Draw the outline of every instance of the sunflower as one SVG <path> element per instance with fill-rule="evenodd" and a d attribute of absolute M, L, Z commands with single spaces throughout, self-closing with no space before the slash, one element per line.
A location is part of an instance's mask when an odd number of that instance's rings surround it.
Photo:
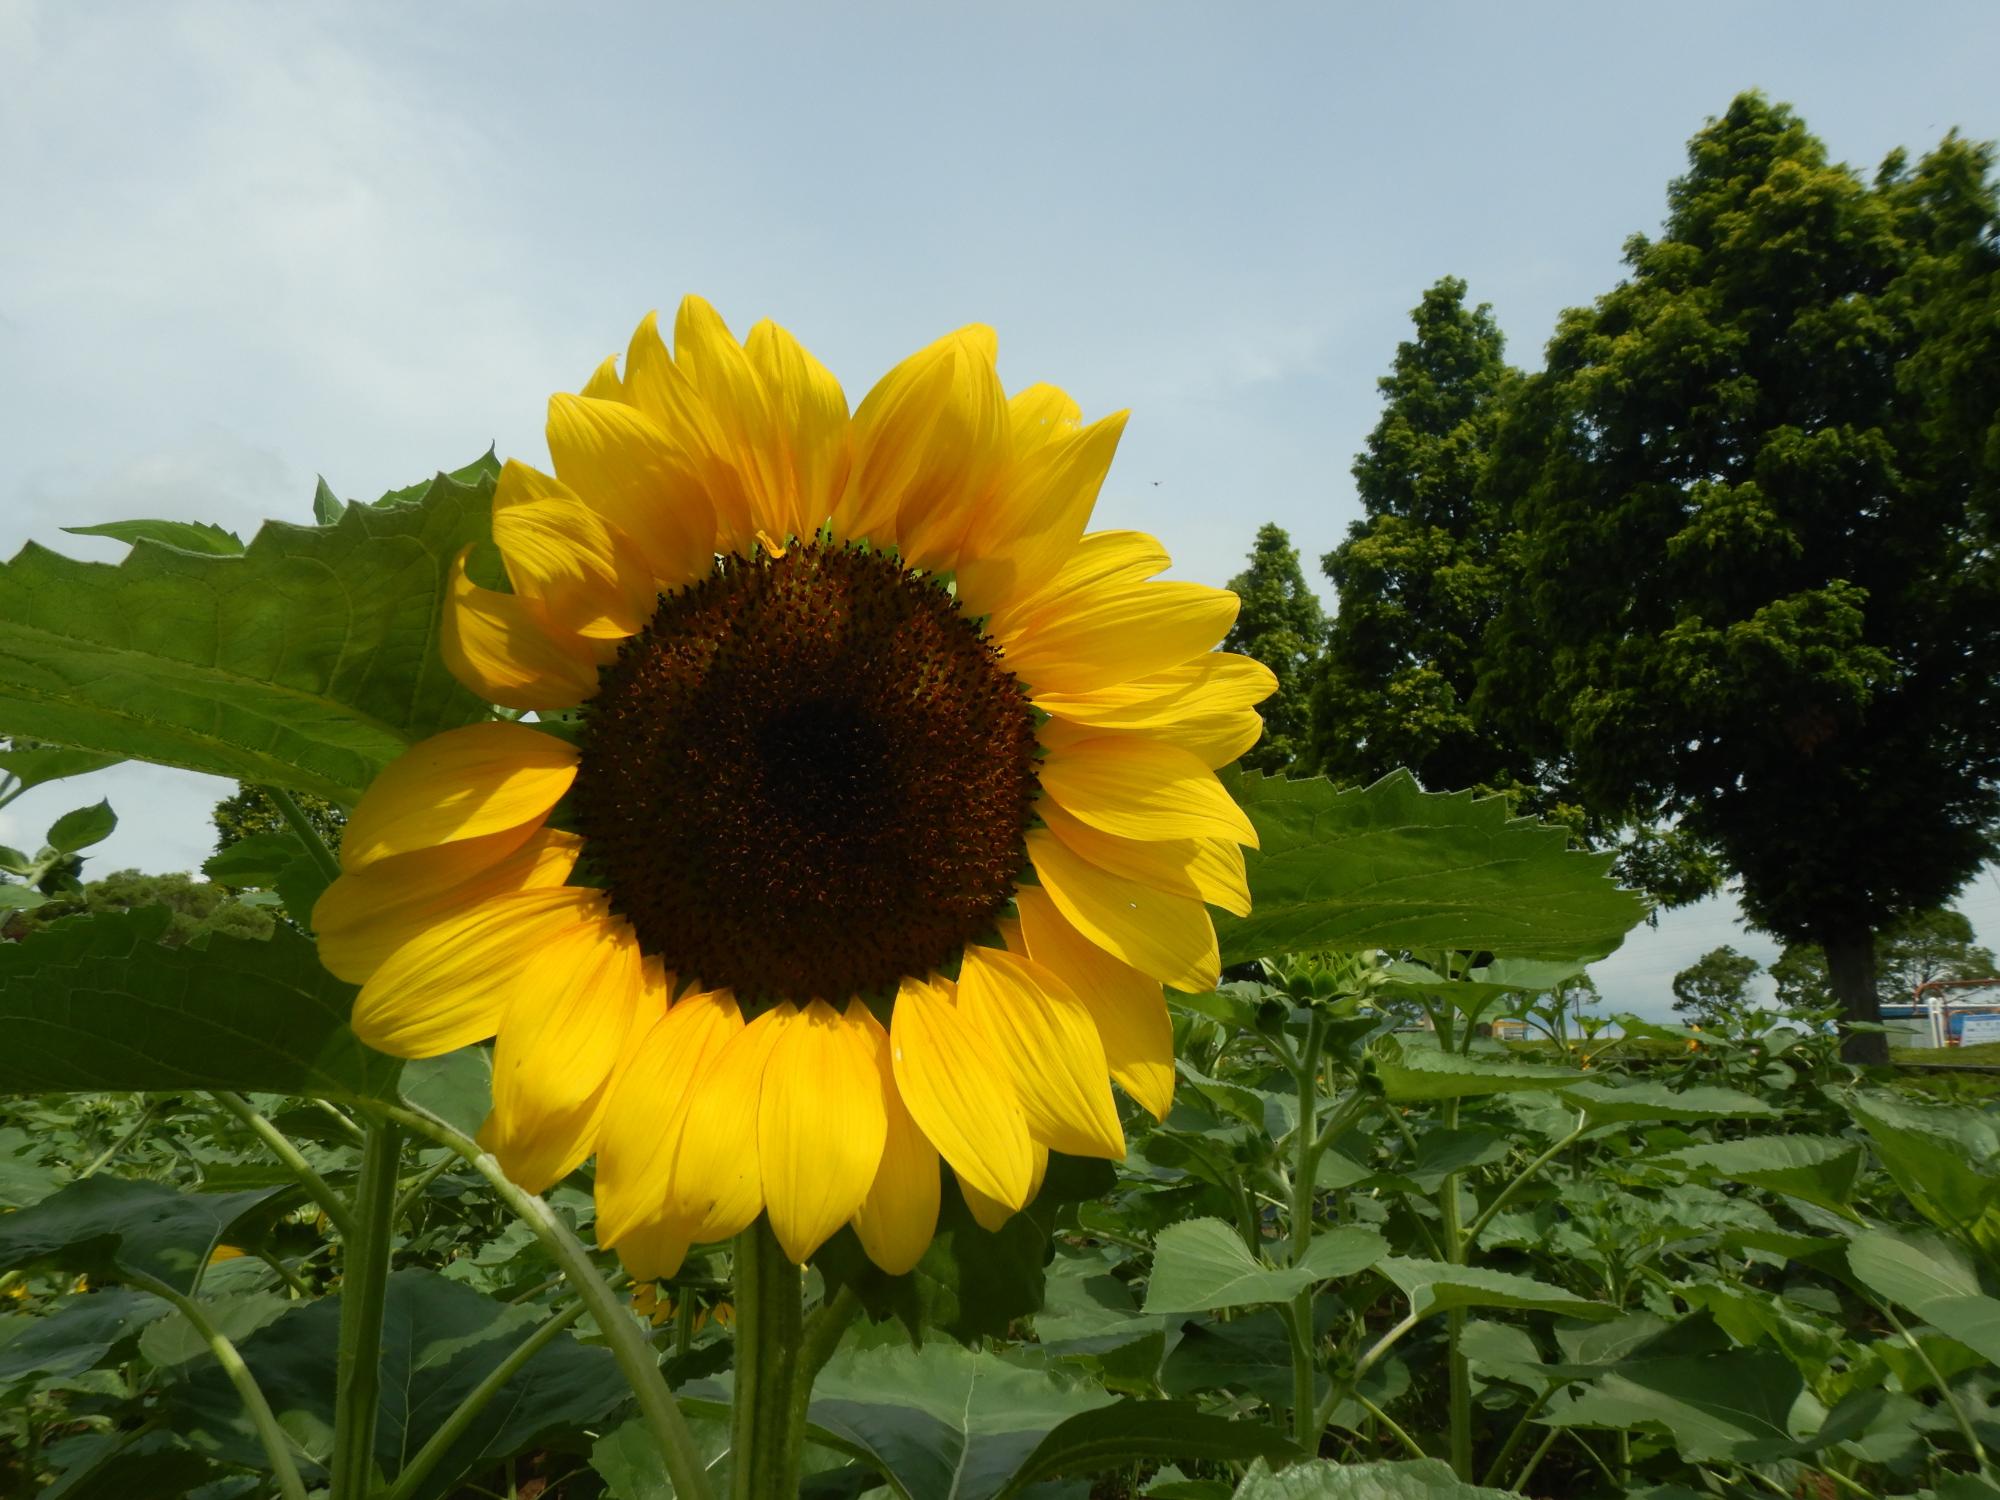
<path fill-rule="evenodd" d="M 1248 911 L 1243 852 L 1255 833 L 1213 772 L 1254 743 L 1273 676 L 1254 660 L 1214 651 L 1238 610 L 1231 593 L 1157 577 L 1170 560 L 1151 536 L 1086 528 L 1125 421 L 1122 413 L 1084 425 L 1075 401 L 1047 384 L 1004 394 L 989 328 L 963 328 L 900 363 L 850 413 L 839 383 L 789 334 L 767 320 L 739 343 L 707 303 L 688 299 L 668 350 L 651 315 L 578 393 L 552 397 L 547 430 L 555 476 L 509 461 L 496 486 L 492 529 L 501 567 L 459 556 L 441 631 L 447 664 L 486 701 L 536 717 L 478 723 L 420 742 L 384 770 L 351 815 L 337 878 L 312 913 L 327 967 L 360 987 L 352 1023 L 371 1047 L 417 1059 L 495 1037 L 493 1107 L 481 1139 L 517 1182 L 541 1191 L 596 1154 L 597 1235 L 640 1277 L 671 1275 L 691 1244 L 728 1239 L 765 1214 L 780 1246 L 799 1263 L 846 1223 L 885 1271 L 908 1271 L 934 1235 L 944 1161 L 978 1221 L 994 1227 L 1033 1198 L 1051 1150 L 1116 1159 L 1125 1147 L 1112 1081 L 1157 1117 L 1170 1106 L 1174 1069 L 1163 985 L 1199 993 L 1218 981 L 1218 950 L 1207 906 Z"/>

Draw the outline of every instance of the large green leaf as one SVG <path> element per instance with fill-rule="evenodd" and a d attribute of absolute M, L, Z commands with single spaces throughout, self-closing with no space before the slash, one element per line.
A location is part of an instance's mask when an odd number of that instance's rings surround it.
<path fill-rule="evenodd" d="M 1095 1386 L 1067 1383 L 1047 1372 L 1023 1367 L 997 1355 L 934 1342 L 919 1350 L 889 1346 L 842 1352 L 826 1367 L 815 1384 L 808 1420 L 815 1435 L 866 1460 L 915 1500 L 1004 1500 L 1057 1475 L 1086 1475 L 1141 1460 L 1175 1457 L 1237 1462 L 1263 1457 L 1282 1461 L 1298 1455 L 1289 1441 L 1270 1427 L 1207 1416 L 1190 1402 L 1119 1401 Z"/>
<path fill-rule="evenodd" d="M 441 475 L 411 502 L 348 508 L 335 525 L 312 528 L 274 522 L 264 526 L 241 555 L 201 554 L 140 534 L 121 565 L 76 561 L 31 543 L 0 569 L 0 732 L 117 756 L 127 756 L 352 801 L 384 763 L 417 738 L 482 717 L 488 710 L 446 672 L 435 648 L 448 570 L 459 550 L 488 536 L 495 463 L 490 455 L 451 476 Z"/>
<path fill-rule="evenodd" d="M 1851 1203 L 1864 1163 L 1864 1152 L 1854 1143 L 1827 1137 L 1794 1135 L 1757 1137 L 1752 1139 L 1683 1148 L 1650 1160 L 1680 1167 L 1699 1175 L 1719 1177 L 1795 1197 L 1853 1218 Z"/>
<path fill-rule="evenodd" d="M 429 1271 L 406 1269 L 392 1273 L 387 1286 L 381 1353 L 381 1391 L 374 1460 L 392 1480 L 465 1397 L 533 1330 L 539 1315 L 531 1309 L 503 1304 Z M 505 1382 L 418 1490 L 425 1497 L 449 1493 L 462 1477 L 559 1432 L 595 1423 L 630 1395 L 611 1355 L 563 1333 L 535 1354 Z M 338 1346 L 339 1297 L 300 1303 L 239 1345 L 243 1358 L 314 1470 L 329 1453 Z M 177 1430 L 226 1461 L 257 1467 L 263 1463 L 261 1446 L 243 1414 L 241 1399 L 218 1366 L 195 1366 L 165 1396 Z"/>
<path fill-rule="evenodd" d="M 1447 1463 L 1433 1458 L 1411 1461 L 1344 1464 L 1321 1460 L 1295 1466 L 1275 1474 L 1262 1462 L 1254 1464 L 1234 1493 L 1233 1500 L 1507 1500 L 1511 1493 L 1458 1480 Z"/>
<path fill-rule="evenodd" d="M 1374 1054 L 1374 1063 L 1385 1093 L 1393 1101 L 1434 1100 L 1532 1090 L 1560 1089 L 1580 1082 L 1583 1076 L 1574 1069 L 1517 1061 L 1503 1054 L 1448 1054 L 1429 1041 L 1405 1041 L 1391 1037 L 1382 1039 Z"/>
<path fill-rule="evenodd" d="M 984 1500 L 1002 1494 L 1018 1469 L 1052 1431 L 1069 1418 L 1117 1400 L 1103 1389 L 1065 1383 L 1045 1372 L 1028 1369 L 990 1353 L 976 1353 L 936 1340 L 919 1349 L 889 1346 L 838 1353 L 816 1380 L 808 1419 L 820 1434 L 866 1458 L 909 1495 Z"/>
<path fill-rule="evenodd" d="M 1250 1460 L 1285 1461 L 1299 1456 L 1298 1448 L 1271 1426 L 1206 1414 L 1192 1402 L 1129 1400 L 1083 1412 L 1060 1423 L 1023 1459 L 999 1494 L 1002 1499 L 1020 1494 L 1029 1484 L 1063 1475 L 1088 1475 L 1150 1459 L 1200 1460 L 1211 1463 L 1238 1463 Z"/>
<path fill-rule="evenodd" d="M 1555 1312 L 1578 1318 L 1600 1320 L 1615 1317 L 1619 1310 L 1609 1304 L 1590 1301 L 1566 1290 L 1522 1276 L 1485 1269 L 1410 1258 L 1390 1257 L 1380 1262 L 1378 1269 L 1410 1299 L 1412 1310 L 1419 1317 L 1459 1308 L 1482 1307 Z"/>
<path fill-rule="evenodd" d="M 1717 1086 L 1699 1085 L 1681 1088 L 1650 1082 L 1615 1084 L 1588 1080 L 1559 1090 L 1561 1100 L 1586 1114 L 1591 1124 L 1691 1121 L 1769 1117 L 1780 1113 L 1774 1106 L 1746 1092 Z"/>
<path fill-rule="evenodd" d="M 50 1314 L 28 1321 L 27 1329 L 0 1345 L 0 1388 L 22 1379 L 72 1375 L 94 1367 L 121 1347 L 135 1340 L 144 1328 L 170 1311 L 168 1303 L 147 1293 L 111 1288 L 61 1300 Z"/>
<path fill-rule="evenodd" d="M 1966 1240 L 1991 1255 L 2000 1254 L 2000 1123 L 1983 1110 L 1917 1101 L 1885 1090 L 1858 1090 L 1849 1095 L 1849 1105 L 1869 1135 L 1885 1168 L 1917 1209 L 1939 1227 Z"/>
<path fill-rule="evenodd" d="M 80 1181 L 28 1208 L 0 1216 L 0 1271 L 42 1266 L 110 1281 L 146 1275 L 184 1292 L 194 1288 L 215 1249 L 227 1239 L 232 1228 L 256 1213 L 284 1189 L 268 1189 L 216 1194 L 183 1193 L 161 1183 L 128 1181 L 100 1175 Z"/>
<path fill-rule="evenodd" d="M 1568 830 L 1510 816 L 1503 801 L 1460 793 L 1426 793 L 1401 770 L 1366 788 L 1337 790 L 1324 779 L 1291 780 L 1252 774 L 1231 778 L 1231 790 L 1257 829 L 1261 848 L 1246 852 L 1254 909 L 1249 918 L 1216 916 L 1224 963 L 1315 948 L 1468 949 L 1530 959 L 1594 958 L 1610 953 L 1645 912 L 1644 900 L 1607 879 L 1611 856 L 1571 851 Z"/>
<path fill-rule="evenodd" d="M 936 1233 L 918 1265 L 907 1275 L 889 1277 L 868 1259 L 851 1229 L 842 1228 L 812 1258 L 831 1292 L 843 1285 L 852 1288 L 872 1318 L 898 1317 L 915 1338 L 931 1328 L 961 1339 L 1005 1335 L 1013 1321 L 1041 1308 L 1050 1234 L 1057 1214 L 1068 1204 L 1107 1195 L 1116 1181 L 1109 1163 L 1053 1154 L 1039 1194 L 1026 1210 L 1009 1218 L 996 1233 L 981 1228 L 973 1219 L 952 1179 L 946 1177 Z"/>
<path fill-rule="evenodd" d="M 170 925 L 167 911 L 152 908 L 66 920 L 0 950 L 0 1094 L 113 1090 L 233 1089 L 346 1098 L 392 1098 L 400 1062 L 364 1048 L 347 1025 L 354 989 L 324 971 L 312 942 L 282 923 L 264 940 L 215 934 L 196 944 L 171 948 L 158 941 Z"/>
<path fill-rule="evenodd" d="M 1317 1282 L 1366 1270 L 1386 1252 L 1386 1243 L 1374 1229 L 1356 1226 L 1329 1228 L 1316 1233 L 1303 1264 L 1280 1268 L 1267 1267 L 1253 1257 L 1237 1231 L 1221 1219 L 1203 1218 L 1170 1226 L 1157 1237 L 1152 1271 L 1145 1302 L 1147 1314 L 1198 1312 L 1284 1301 Z"/>
<path fill-rule="evenodd" d="M 1911 1231 L 1873 1230 L 1856 1235 L 1847 1245 L 1847 1262 L 1855 1277 L 1870 1290 L 1892 1302 L 1928 1318 L 1927 1307 L 1940 1299 L 1979 1296 L 1982 1289 L 1976 1266 L 1955 1245 L 1935 1235 Z"/>
<path fill-rule="evenodd" d="M 1804 1385 L 1797 1369 L 1785 1355 L 1766 1349 L 1737 1349 L 1716 1356 L 1631 1361 L 1600 1377 L 1590 1388 L 1541 1419 L 1551 1425 L 1622 1428 L 1658 1426 L 1669 1435 L 1682 1458 L 1693 1462 L 1747 1462 L 1791 1456 L 1799 1448 L 1788 1422 Z"/>
<path fill-rule="evenodd" d="M 21 790 L 72 777 L 91 773 L 119 763 L 122 757 L 59 746 L 31 745 L 0 750 L 0 773 L 15 778 Z"/>

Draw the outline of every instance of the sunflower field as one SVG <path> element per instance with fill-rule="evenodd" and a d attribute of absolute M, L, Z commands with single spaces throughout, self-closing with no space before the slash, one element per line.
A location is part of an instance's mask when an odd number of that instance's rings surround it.
<path fill-rule="evenodd" d="M 116 823 L 85 791 L 37 851 L 0 854 L 0 1493 L 58 1500 L 833 1497 L 1250 1500 L 1302 1497 L 2000 1495 L 2000 1124 L 1983 1101 L 1843 1064 L 1826 1015 L 1764 1015 L 1709 1029 L 1579 1026 L 1557 994 L 1647 913 L 1566 830 L 1396 774 L 1362 788 L 1241 771 L 1272 673 L 1217 647 L 1237 615 L 1229 592 L 1174 580 L 1153 537 L 1089 526 L 1123 426 L 1046 385 L 1001 389 L 990 329 L 959 329 L 897 366 L 857 402 L 788 332 L 761 322 L 742 341 L 694 298 L 549 406 L 550 473 L 492 456 L 367 503 L 320 493 L 250 539 L 180 520 L 86 528 L 130 545 L 116 566 L 31 546 L 0 569 L 0 799 L 138 759 L 239 780 L 270 816 L 227 831 L 200 910 L 75 902 L 78 862 Z M 1530 1042 L 1494 1041 L 1497 1017 L 1527 1022 Z"/>

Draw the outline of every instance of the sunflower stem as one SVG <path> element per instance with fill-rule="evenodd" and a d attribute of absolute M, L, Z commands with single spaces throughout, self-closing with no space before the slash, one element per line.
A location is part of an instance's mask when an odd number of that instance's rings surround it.
<path fill-rule="evenodd" d="M 300 805 L 288 790 L 267 784 L 263 789 L 267 798 L 277 809 L 284 820 L 299 838 L 322 873 L 330 880 L 337 879 L 341 873 L 338 858 L 329 847 Z M 305 914 L 292 914 L 303 922 Z"/>
<path fill-rule="evenodd" d="M 377 1119 L 368 1124 L 348 1236 L 344 1239 L 333 1442 L 330 1470 L 332 1500 L 364 1500 L 373 1484 L 374 1444 L 378 1417 L 381 1338 L 394 1230 L 391 1215 L 395 1199 L 403 1131 L 393 1120 Z"/>
<path fill-rule="evenodd" d="M 503 1203 L 535 1233 L 584 1303 L 607 1342 L 637 1400 L 639 1413 L 662 1458 L 678 1500 L 713 1500 L 701 1455 L 660 1368 L 659 1356 L 626 1302 L 598 1272 L 584 1246 L 541 1197 L 527 1192 L 509 1179 L 497 1160 L 469 1137 L 425 1112 L 390 1106 L 388 1115 L 455 1153 L 485 1179 Z"/>
<path fill-rule="evenodd" d="M 809 1391 L 812 1375 L 803 1370 L 802 1274 L 779 1245 L 766 1220 L 760 1216 L 734 1243 L 735 1366 L 732 1411 L 732 1500 L 793 1500 L 798 1495 L 804 1422 L 793 1432 L 794 1390 L 802 1375 Z"/>
<path fill-rule="evenodd" d="M 127 1273 L 130 1283 L 170 1303 L 196 1331 L 237 1391 L 264 1451 L 282 1500 L 307 1500 L 307 1492 L 291 1453 L 292 1442 L 278 1422 L 263 1391 L 232 1341 L 216 1326 L 200 1303 L 157 1278 L 138 1273 Z"/>

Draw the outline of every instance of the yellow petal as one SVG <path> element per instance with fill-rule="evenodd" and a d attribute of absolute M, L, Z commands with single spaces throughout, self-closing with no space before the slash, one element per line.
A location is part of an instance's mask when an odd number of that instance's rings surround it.
<path fill-rule="evenodd" d="M 855 1012 L 866 1015 L 866 1006 L 855 1000 L 844 1016 L 819 1000 L 782 1017 L 762 1080 L 756 1138 L 766 1212 L 777 1241 L 793 1261 L 801 1264 L 862 1206 L 880 1167 L 888 1125 L 874 1048 Z"/>
<path fill-rule="evenodd" d="M 378 861 L 361 872 L 343 874 L 330 885 L 313 908 L 312 921 L 321 961 L 330 972 L 351 983 L 362 983 L 401 945 L 437 923 L 467 911 L 493 897 L 517 891 L 561 886 L 568 879 L 583 844 L 576 835 L 544 827 L 517 841 L 518 829 Z"/>
<path fill-rule="evenodd" d="M 486 701 L 517 709 L 551 709 L 577 707 L 596 691 L 598 665 L 588 644 L 580 639 L 562 640 L 554 624 L 529 599 L 479 588 L 465 572 L 469 546 L 457 557 L 449 584 L 449 594 L 440 624 L 440 654 L 451 673 Z"/>
<path fill-rule="evenodd" d="M 852 420 L 853 459 L 844 488 L 831 518 L 837 540 L 871 539 L 879 544 L 893 541 L 903 498 L 925 465 L 930 437 L 957 382 L 958 335 L 950 335 L 909 357 L 888 372 L 864 397 Z"/>
<path fill-rule="evenodd" d="M 698 296 L 684 298 L 675 321 L 675 364 L 683 371 L 713 417 L 723 443 L 723 453 L 742 478 L 750 502 L 749 529 L 783 532 L 789 520 L 789 482 L 766 395 L 753 363 L 712 306 Z"/>
<path fill-rule="evenodd" d="M 1081 408 L 1067 393 L 1052 385 L 1037 383 L 1017 391 L 1008 401 L 1010 439 L 1014 456 L 1019 459 L 1070 434 L 1081 424 Z"/>
<path fill-rule="evenodd" d="M 1203 654 L 1221 640 L 1235 620 L 1239 604 L 1235 594 L 1190 583 L 1154 581 L 1111 583 L 1054 600 L 1019 624 L 992 625 L 993 634 L 1002 647 L 1004 664 L 1039 694 L 1045 692 L 1084 692 L 1155 673 Z"/>
<path fill-rule="evenodd" d="M 1187 751 L 1142 736 L 1112 732 L 1050 750 L 1038 770 L 1043 792 L 1079 820 L 1104 832 L 1132 839 L 1230 838 L 1255 848 L 1257 831 L 1208 767 Z"/>
<path fill-rule="evenodd" d="M 636 1031 L 664 1014 L 667 996 L 657 966 L 647 965 L 628 922 L 614 916 L 561 935 L 534 954 L 503 1018 L 493 1054 L 492 1111 L 479 1138 L 519 1185 L 539 1193 L 572 1172 L 592 1151 L 614 1071 Z"/>
<path fill-rule="evenodd" d="M 985 1195 L 961 1177 L 958 1182 L 961 1195 L 976 1223 L 990 1233 L 998 1233 L 1017 1210 Z M 1033 1202 L 1044 1180 L 1050 1148 L 1036 1141 L 1033 1146 L 1034 1157 L 1030 1183 L 1023 1206 Z"/>
<path fill-rule="evenodd" d="M 583 396 L 594 399 L 625 400 L 624 385 L 618 372 L 616 355 L 604 358 L 594 370 L 580 391 Z"/>
<path fill-rule="evenodd" d="M 1029 831 L 1026 847 L 1040 884 L 1069 922 L 1089 940 L 1131 966 L 1184 992 L 1199 993 L 1213 989 L 1219 978 L 1219 954 L 1211 920 L 1200 901 L 1166 893 L 1098 868 L 1077 854 L 1045 827 Z"/>
<path fill-rule="evenodd" d="M 1242 917 L 1251 911 L 1245 862 L 1240 848 L 1233 839 L 1187 839 L 1140 841 L 1107 834 L 1077 820 L 1047 798 L 1037 803 L 1037 813 L 1064 844 L 1100 869 L 1168 893 L 1195 898 Z"/>
<path fill-rule="evenodd" d="M 663 1220 L 683 1116 L 697 1080 L 704 1075 L 724 1046 L 745 1028 L 737 1003 L 728 992 L 697 992 L 681 997 L 634 1042 L 615 1080 L 599 1137 L 596 1185 L 597 1234 L 601 1244 L 617 1244 L 644 1223 Z M 679 1230 L 684 1247 L 692 1225 L 682 1225 Z"/>
<path fill-rule="evenodd" d="M 715 509 L 700 475 L 657 425 L 633 405 L 561 394 L 550 399 L 546 438 L 560 479 L 575 495 L 630 538 L 658 582 L 669 589 L 707 575 L 714 563 Z"/>
<path fill-rule="evenodd" d="M 912 1117 L 955 1172 L 992 1198 L 1016 1208 L 1025 1203 L 1032 1175 L 1032 1149 L 1026 1121 L 1004 1066 L 982 1029 L 957 1009 L 947 981 L 904 980 L 891 1019 L 891 1049 L 896 1085 Z"/>
<path fill-rule="evenodd" d="M 1094 1020 L 1113 1079 L 1157 1119 L 1164 1119 L 1172 1103 L 1175 1078 L 1172 1025 L 1160 982 L 1119 961 L 1078 932 L 1062 915 L 1044 889 L 1026 885 L 1015 892 L 1023 937 L 1029 956 L 1064 978 Z"/>
<path fill-rule="evenodd" d="M 814 535 L 828 518 L 845 482 L 849 458 L 849 413 L 845 395 L 837 380 L 787 331 L 766 319 L 753 327 L 746 342 L 746 351 L 756 370 L 773 417 L 774 434 L 786 458 L 783 473 L 789 481 L 785 507 L 773 532 L 777 537 Z"/>
<path fill-rule="evenodd" d="M 375 778 L 351 816 L 342 837 L 341 868 L 354 872 L 388 856 L 539 824 L 569 787 L 576 773 L 577 751 L 551 735 L 521 724 L 490 722 L 448 731 L 420 742 L 391 763 Z"/>
<path fill-rule="evenodd" d="M 1028 959 L 996 949 L 973 947 L 965 951 L 958 983 L 959 1010 L 982 1026 L 1008 1071 L 1032 1136 L 1049 1147 L 1069 1154 L 1119 1159 L 1125 1155 L 1125 1142 L 1109 1084 L 1105 1053 L 1089 1011 L 1056 973 Z"/>
<path fill-rule="evenodd" d="M 958 565 L 967 528 L 989 500 L 1010 458 L 1007 402 L 991 355 L 991 330 L 965 330 L 941 342 L 951 362 L 952 378 L 932 423 L 913 457 L 913 468 L 897 498 L 896 531 L 903 558 L 912 567 L 950 571 Z"/>
<path fill-rule="evenodd" d="M 1228 713 L 1252 708 L 1277 690 L 1277 679 L 1267 666 L 1247 656 L 1214 651 L 1186 664 L 1099 690 L 1077 694 L 1038 693 L 1035 705 L 1054 715 L 1080 724 L 1120 730 L 1165 731 L 1188 717 Z"/>
<path fill-rule="evenodd" d="M 956 572 L 959 592 L 971 614 L 992 614 L 1005 605 L 1040 590 L 1075 551 L 1087 525 L 1128 417 L 1123 411 L 1034 450 L 1016 464 L 989 504 L 978 509 L 968 528 Z"/>
<path fill-rule="evenodd" d="M 756 478 L 739 472 L 733 457 L 730 438 L 684 368 L 674 361 L 659 334 L 656 313 L 648 313 L 635 331 L 628 348 L 625 399 L 655 423 L 681 455 L 690 473 L 697 476 L 713 511 L 716 531 L 709 545 L 733 552 L 755 535 L 752 492 Z"/>
<path fill-rule="evenodd" d="M 470 911 L 433 926 L 398 948 L 365 983 L 355 999 L 351 1025 L 364 1044 L 397 1057 L 419 1058 L 439 1055 L 494 1035 L 529 967 L 529 957 L 580 928 L 600 923 L 608 909 L 603 891 L 561 887 L 518 892 L 493 898 Z"/>
<path fill-rule="evenodd" d="M 1052 577 L 1036 590 L 1031 579 L 1023 582 L 1028 591 L 994 610 L 989 627 L 997 638 L 1010 638 L 1032 626 L 1042 612 L 1080 592 L 1149 580 L 1170 566 L 1171 559 L 1156 538 L 1144 533 L 1123 530 L 1092 533 L 1082 538 Z"/>
<path fill-rule="evenodd" d="M 764 1207 L 757 1135 L 764 1070 L 788 1006 L 779 1006 L 758 1016 L 724 1047 L 696 1083 L 688 1102 L 667 1191 L 667 1213 L 691 1223 L 697 1244 L 730 1238 L 749 1226 Z"/>
<path fill-rule="evenodd" d="M 618 1240 L 615 1248 L 621 1263 L 635 1282 L 669 1279 L 676 1275 L 684 1262 L 691 1241 L 674 1226 L 663 1220 L 655 1219 L 630 1230 Z M 600 1243 L 608 1243 L 599 1230 Z"/>
<path fill-rule="evenodd" d="M 627 538 L 557 480 L 510 459 L 503 470 L 493 499 L 493 536 L 507 563 L 509 578 L 517 594 L 535 601 L 548 619 L 566 633 L 597 639 L 619 639 L 638 633 L 652 614 L 657 591 L 649 570 Z"/>
<path fill-rule="evenodd" d="M 857 1013 L 877 1068 L 885 1113 L 885 1145 L 875 1177 L 852 1222 L 868 1257 L 891 1276 L 905 1274 L 918 1263 L 934 1236 L 940 1205 L 939 1154 L 905 1107 L 896 1085 L 888 1035 L 863 1004 L 850 1004 L 850 1019 Z"/>

